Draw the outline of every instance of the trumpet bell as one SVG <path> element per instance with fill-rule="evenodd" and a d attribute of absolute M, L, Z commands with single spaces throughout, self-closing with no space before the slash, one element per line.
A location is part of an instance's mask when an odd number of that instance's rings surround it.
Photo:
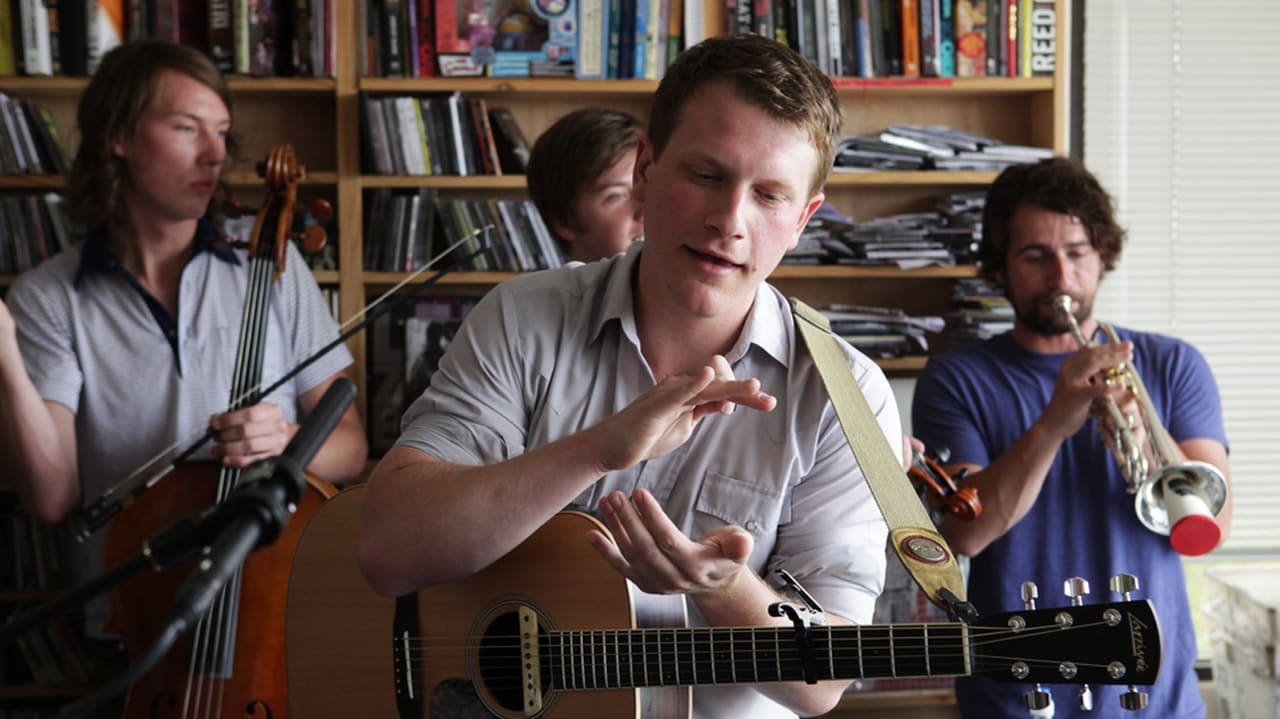
<path fill-rule="evenodd" d="M 1135 495 L 1135 510 L 1140 521 L 1151 531 L 1168 536 L 1175 551 L 1188 556 L 1197 556 L 1207 553 L 1218 545 L 1222 532 L 1215 518 L 1224 506 L 1227 495 L 1226 481 L 1220 471 L 1211 464 L 1198 461 L 1188 461 L 1167 466 L 1142 483 Z"/>

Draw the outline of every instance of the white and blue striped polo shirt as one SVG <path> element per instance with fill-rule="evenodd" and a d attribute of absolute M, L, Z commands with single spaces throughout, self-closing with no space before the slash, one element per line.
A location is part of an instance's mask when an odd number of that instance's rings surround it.
<path fill-rule="evenodd" d="M 246 253 L 221 242 L 212 223 L 202 219 L 197 230 L 197 250 L 182 271 L 177 316 L 172 318 L 110 254 L 103 231 L 90 232 L 83 243 L 68 249 L 19 277 L 5 297 L 17 324 L 19 346 L 28 372 L 42 398 L 68 406 L 76 416 L 77 448 L 83 502 L 90 503 L 161 451 L 176 445 L 181 451 L 203 436 L 211 416 L 228 408 L 242 312 L 248 281 Z M 303 258 L 290 242 L 285 270 L 272 290 L 263 383 L 271 383 L 337 337 L 337 327 Z M 353 359 L 345 346 L 341 345 L 264 399 L 281 407 L 288 422 L 296 422 L 296 397 L 350 365 Z M 97 548 L 86 553 L 80 569 L 93 574 L 100 566 L 101 554 Z"/>

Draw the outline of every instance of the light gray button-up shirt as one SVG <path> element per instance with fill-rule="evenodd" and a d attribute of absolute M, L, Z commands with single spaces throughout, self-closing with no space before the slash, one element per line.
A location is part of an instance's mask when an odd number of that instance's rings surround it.
<path fill-rule="evenodd" d="M 773 569 L 786 568 L 831 612 L 857 622 L 870 622 L 875 599 L 884 584 L 886 526 L 849 448 L 815 366 L 796 334 L 788 302 L 776 289 L 762 284 L 741 336 L 726 356 L 737 378 L 759 378 L 763 390 L 778 398 L 777 408 L 767 413 L 741 409 L 729 416 L 711 415 L 700 422 L 688 442 L 667 454 L 602 477 L 568 508 L 595 512 L 600 497 L 613 490 L 647 489 L 661 502 L 675 524 L 693 539 L 720 525 L 733 524 L 748 530 L 756 540 L 749 566 L 771 579 Z M 447 462 L 476 465 L 497 463 L 595 424 L 617 412 L 656 384 L 640 349 L 635 320 L 631 278 L 644 244 L 638 243 L 626 253 L 604 261 L 528 275 L 501 284 L 485 296 L 458 331 L 428 389 L 406 412 L 399 442 Z M 895 453 L 901 445 L 900 418 L 888 381 L 872 361 L 841 341 L 852 370 Z M 767 717 L 793 715 L 747 686 L 695 688 L 696 716 Z"/>

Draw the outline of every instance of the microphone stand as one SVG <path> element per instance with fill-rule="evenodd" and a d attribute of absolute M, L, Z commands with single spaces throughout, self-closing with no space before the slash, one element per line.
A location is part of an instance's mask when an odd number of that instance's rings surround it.
<path fill-rule="evenodd" d="M 256 462 L 243 472 L 240 484 L 224 502 L 176 523 L 149 540 L 140 554 L 73 591 L 9 622 L 0 629 L 0 639 L 9 639 L 63 608 L 108 589 L 149 565 L 159 571 L 172 564 L 198 554 L 203 559 L 177 592 L 166 625 L 153 645 L 127 669 L 104 685 L 60 710 L 56 717 L 80 717 L 125 690 L 154 667 L 182 634 L 190 629 L 208 609 L 219 591 L 252 551 L 275 542 L 291 516 L 305 487 L 304 470 L 355 397 L 356 389 L 350 381 L 341 377 L 330 386 L 312 413 L 305 420 L 281 455 Z"/>

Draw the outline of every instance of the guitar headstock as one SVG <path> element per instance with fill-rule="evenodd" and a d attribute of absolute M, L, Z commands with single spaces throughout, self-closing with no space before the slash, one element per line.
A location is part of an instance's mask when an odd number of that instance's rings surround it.
<path fill-rule="evenodd" d="M 1028 608 L 987 616 L 971 625 L 972 673 L 1001 682 L 1049 684 L 1116 684 L 1133 685 L 1152 685 L 1157 678 L 1161 659 L 1161 634 L 1158 620 L 1150 600 L 1131 600 L 1130 593 L 1137 583 L 1125 574 L 1112 580 L 1112 588 L 1123 594 L 1123 602 L 1083 604 L 1079 597 L 1087 591 L 1087 583 L 1077 578 L 1067 581 L 1067 594 L 1073 597 L 1072 605 L 1056 608 L 1035 608 L 1035 585 L 1024 585 L 1023 596 Z"/>

